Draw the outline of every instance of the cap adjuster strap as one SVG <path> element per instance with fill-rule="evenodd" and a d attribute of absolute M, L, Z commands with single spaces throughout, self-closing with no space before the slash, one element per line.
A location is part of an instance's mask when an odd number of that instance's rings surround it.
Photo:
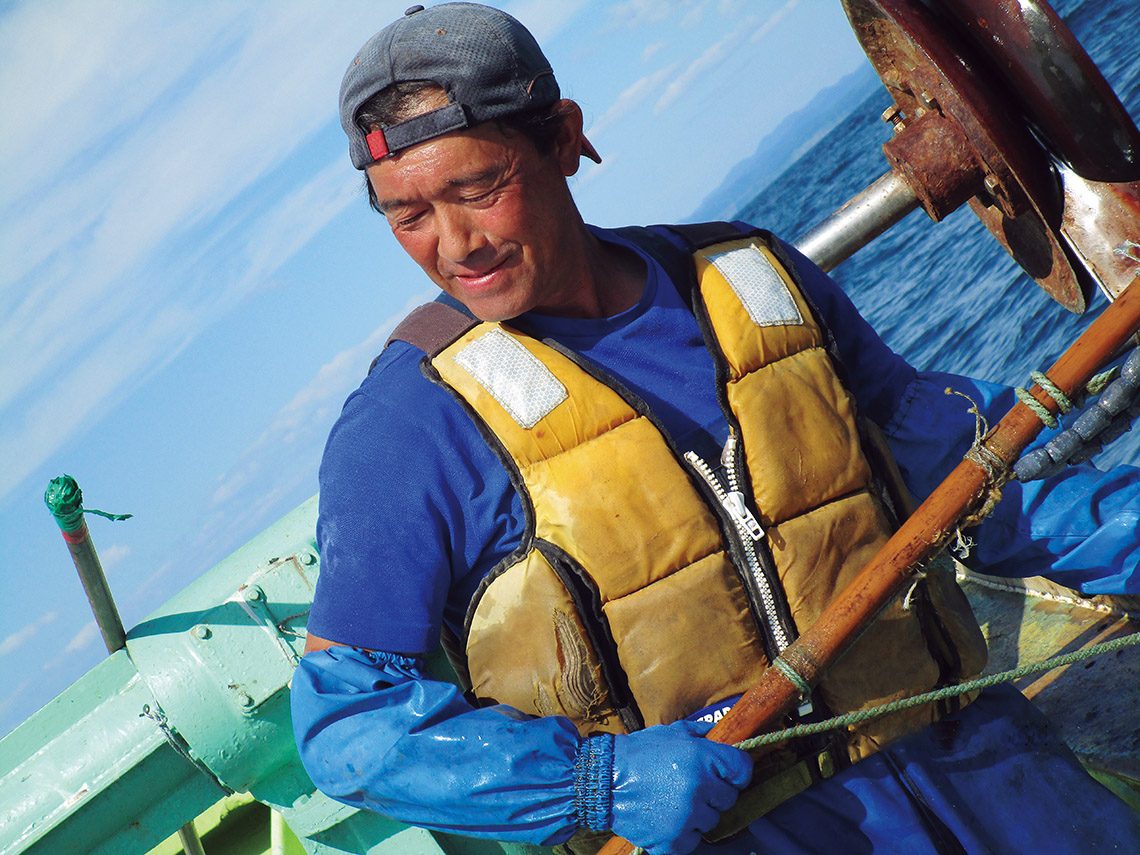
<path fill-rule="evenodd" d="M 434 138 L 443 134 L 468 127 L 470 123 L 462 104 L 452 102 L 444 106 L 372 132 L 365 137 L 372 157 L 377 160 L 423 141 Z"/>

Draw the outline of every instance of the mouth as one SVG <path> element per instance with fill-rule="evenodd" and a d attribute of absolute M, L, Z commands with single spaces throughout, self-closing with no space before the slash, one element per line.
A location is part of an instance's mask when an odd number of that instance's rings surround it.
<path fill-rule="evenodd" d="M 450 273 L 450 277 L 466 289 L 476 291 L 489 289 L 496 284 L 511 261 L 512 255 L 508 254 L 490 264 L 474 272 L 468 272 L 454 271 Z"/>

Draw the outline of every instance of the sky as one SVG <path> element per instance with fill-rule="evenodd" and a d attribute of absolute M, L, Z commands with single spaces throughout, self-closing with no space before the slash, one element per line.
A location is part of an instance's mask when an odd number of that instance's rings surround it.
<path fill-rule="evenodd" d="M 65 544 L 42 499 L 49 480 L 66 472 L 79 480 L 86 507 L 135 515 L 122 523 L 89 516 L 89 526 L 125 625 L 131 627 L 247 540 L 315 493 L 320 455 L 328 430 L 397 320 L 433 294 L 433 287 L 397 247 L 381 217 L 369 210 L 338 122 L 336 99 L 342 72 L 364 40 L 404 11 L 407 1 L 175 2 L 171 0 L 11 0 L 0 4 L 0 417 L 0 541 L 5 559 L 0 589 L 0 734 L 8 732 L 106 655 Z M 586 220 L 605 226 L 684 220 L 780 120 L 865 61 L 836 0 L 521 0 L 503 5 L 534 31 L 555 70 L 564 94 L 583 105 L 588 136 L 604 157 L 601 166 L 586 162 L 571 186 Z"/>

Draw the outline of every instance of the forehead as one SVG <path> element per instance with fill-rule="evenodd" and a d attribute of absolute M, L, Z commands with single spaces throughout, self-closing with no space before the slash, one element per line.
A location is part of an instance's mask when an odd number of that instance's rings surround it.
<path fill-rule="evenodd" d="M 424 196 L 443 194 L 449 189 L 518 173 L 538 156 L 531 141 L 522 133 L 505 133 L 493 122 L 487 122 L 470 129 L 452 132 L 418 144 L 368 167 L 366 173 L 382 207 L 396 205 L 409 200 L 409 193 Z"/>

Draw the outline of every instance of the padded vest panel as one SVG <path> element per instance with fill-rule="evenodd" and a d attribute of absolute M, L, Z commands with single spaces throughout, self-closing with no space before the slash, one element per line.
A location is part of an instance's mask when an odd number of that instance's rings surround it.
<path fill-rule="evenodd" d="M 472 676 L 472 691 L 487 702 L 506 702 L 531 715 L 565 714 L 577 721 L 590 722 L 592 729 L 624 732 L 602 672 L 602 666 L 581 614 L 581 604 L 575 601 L 565 584 L 542 553 L 534 549 L 515 567 L 497 577 L 481 599 L 480 608 L 470 621 L 467 654 Z M 534 604 L 520 615 L 518 604 Z"/>
<path fill-rule="evenodd" d="M 443 351 L 432 363 L 441 378 L 466 401 L 490 430 L 534 514 L 531 546 L 519 560 L 497 569 L 482 587 L 469 617 L 467 652 L 473 690 L 480 697 L 506 702 L 532 714 L 546 714 L 549 699 L 571 697 L 563 670 L 602 676 L 602 660 L 613 662 L 613 682 L 598 681 L 591 705 L 559 706 L 586 733 L 670 721 L 729 696 L 758 677 L 766 663 L 762 642 L 734 566 L 726 556 L 717 519 L 653 422 L 565 356 L 500 324 L 487 323 L 475 328 Z M 525 429 L 484 383 L 464 367 L 464 350 L 486 337 L 505 333 L 527 348 L 564 385 L 567 397 L 533 426 Z M 548 545 L 572 558 L 573 567 L 552 569 L 535 544 Z M 688 664 L 697 649 L 726 666 L 697 672 Z M 664 615 L 656 604 L 686 602 L 685 614 Z M 584 639 L 583 653 L 567 658 L 570 637 Z M 577 603 L 577 621 L 566 619 L 567 603 Z M 578 684 L 596 686 L 582 676 Z"/>
<path fill-rule="evenodd" d="M 654 703 L 641 703 L 645 725 L 668 723 L 731 696 L 757 681 L 768 663 L 758 641 L 749 603 L 725 552 L 717 552 L 675 572 L 663 580 L 607 604 L 605 610 L 632 693 L 637 699 L 652 699 Z"/>
<path fill-rule="evenodd" d="M 759 367 L 810 348 L 823 346 L 823 335 L 803 295 L 772 251 L 752 238 L 743 238 L 698 251 L 693 257 L 701 296 L 710 318 L 716 318 L 716 337 L 730 370 L 727 380 L 731 383 Z M 728 254 L 738 250 L 760 270 L 769 269 L 795 308 L 794 316 L 779 299 L 755 300 L 753 314 L 742 310 L 742 299 L 724 273 L 743 266 L 739 260 L 730 267 L 725 264 Z M 756 282 L 756 290 L 777 290 L 775 281 Z M 763 335 L 757 336 L 757 320 L 769 322 L 762 326 Z M 759 263 L 748 257 L 757 254 Z"/>
<path fill-rule="evenodd" d="M 759 367 L 728 385 L 728 400 L 734 413 L 748 414 L 739 420 L 749 471 L 760 474 L 753 482 L 753 494 L 764 522 L 771 524 L 786 520 L 817 506 L 866 487 L 871 474 L 860 445 L 852 399 L 839 381 L 823 348 L 814 347 Z"/>
<path fill-rule="evenodd" d="M 700 293 L 726 381 L 726 397 L 740 430 L 757 510 L 768 529 L 767 539 L 797 630 L 809 629 L 829 602 L 848 584 L 888 540 L 893 531 L 881 498 L 870 490 L 873 473 L 863 450 L 853 398 L 841 383 L 824 346 L 824 338 L 801 291 L 774 252 L 749 238 L 701 250 L 695 255 Z M 964 598 L 955 603 L 948 589 L 957 587 L 953 579 L 937 579 L 941 603 L 955 612 L 939 622 L 921 617 L 913 603 L 895 600 L 820 681 L 819 692 L 832 711 L 842 712 L 869 707 L 937 686 L 942 672 L 937 653 L 947 653 L 962 665 L 984 664 L 984 642 Z M 848 750 L 853 761 L 867 755 L 889 740 L 938 718 L 938 710 L 931 704 L 864 724 L 851 733 Z M 785 325 L 766 323 L 768 317 L 786 319 Z M 921 582 L 921 597 L 929 597 L 929 585 Z M 736 256 L 730 265 L 724 263 L 726 252 Z"/>

